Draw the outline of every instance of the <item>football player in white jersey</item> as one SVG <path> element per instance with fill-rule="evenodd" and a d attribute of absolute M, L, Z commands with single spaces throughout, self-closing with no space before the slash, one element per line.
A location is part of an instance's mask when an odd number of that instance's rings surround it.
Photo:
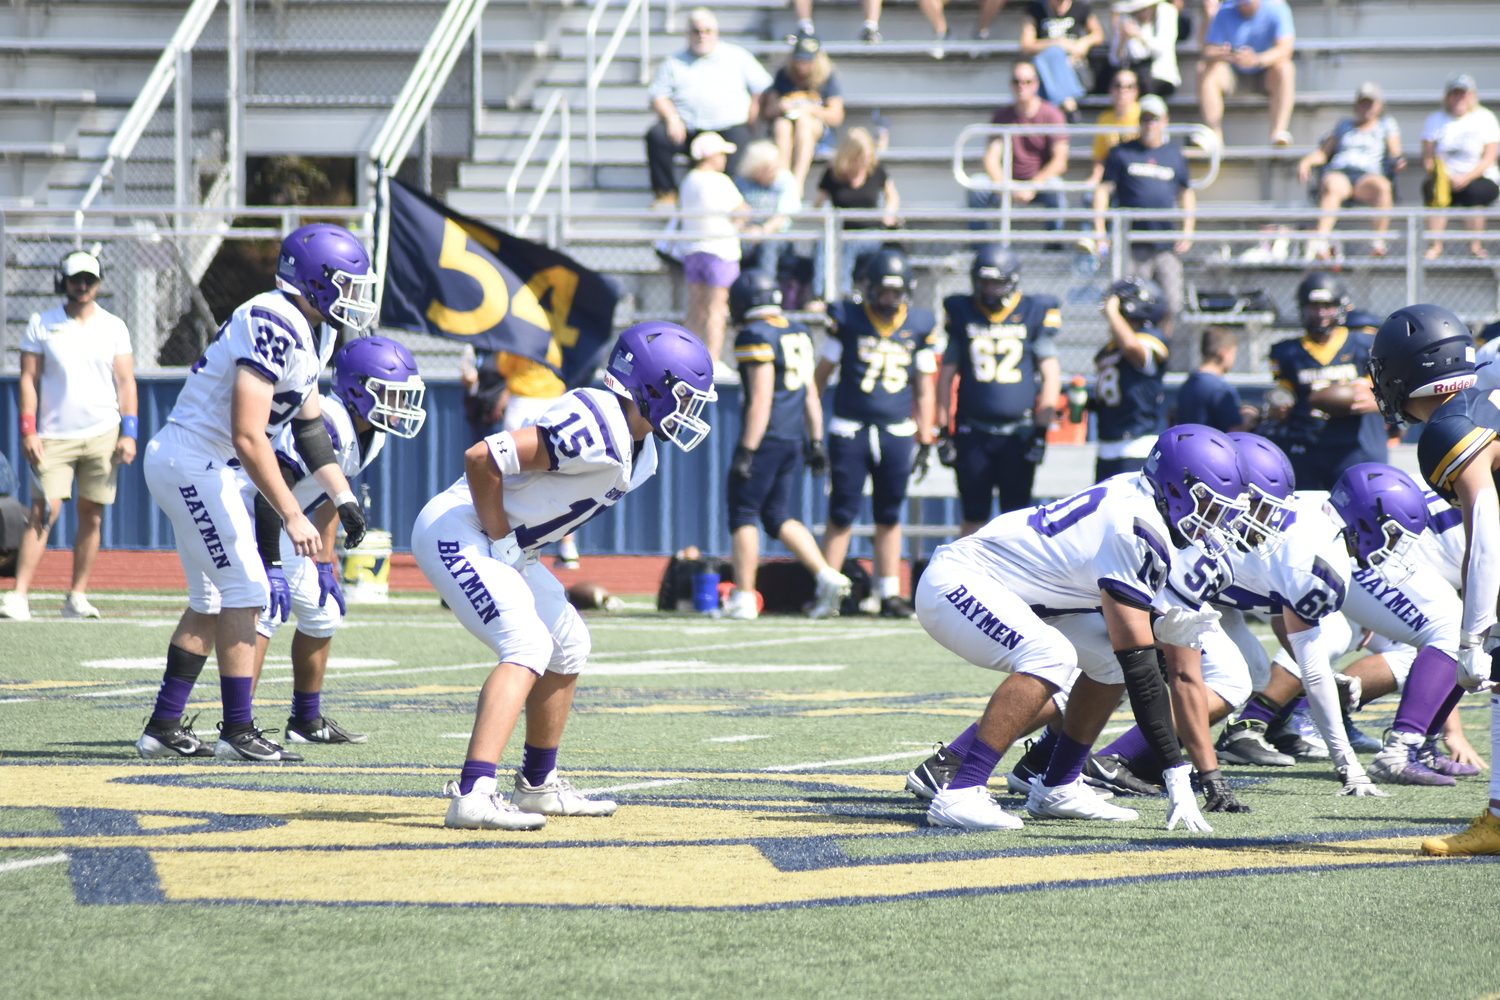
<path fill-rule="evenodd" d="M 334 557 L 336 519 L 331 501 L 299 452 L 293 431 L 286 427 L 272 440 L 280 469 L 301 510 L 311 518 L 321 533 L 323 548 L 317 560 L 296 554 L 281 520 L 264 496 L 244 477 L 243 494 L 254 510 L 259 547 L 270 586 L 270 603 L 258 618 L 255 675 L 258 682 L 269 642 L 290 611 L 298 621 L 291 648 L 293 671 L 292 712 L 284 731 L 287 743 L 310 744 L 364 743 L 367 736 L 347 731 L 322 713 L 320 694 L 332 640 L 346 610 Z M 427 416 L 422 406 L 425 388 L 410 351 L 400 342 L 377 336 L 352 339 L 335 355 L 332 397 L 323 399 L 323 412 L 340 470 L 350 479 L 366 470 L 383 450 L 387 433 L 410 439 L 419 432 Z"/>
<path fill-rule="evenodd" d="M 171 521 L 188 585 L 188 607 L 170 641 L 163 681 L 152 715 L 136 745 L 142 757 L 218 757 L 225 760 L 273 761 L 303 759 L 265 737 L 254 725 L 252 703 L 256 619 L 268 602 L 268 581 L 257 549 L 253 519 L 239 491 L 241 469 L 281 516 L 295 552 L 306 557 L 320 553 L 321 537 L 281 478 L 270 437 L 289 424 L 316 480 L 333 500 L 351 545 L 365 533 L 364 518 L 337 463 L 323 418 L 316 380 L 332 352 L 333 336 L 325 321 L 362 329 L 375 320 L 375 277 L 365 248 L 346 229 L 323 223 L 301 227 L 283 240 L 277 268 L 278 290 L 258 295 L 237 308 L 193 368 L 164 429 L 147 445 L 143 471 L 153 497 Z M 189 694 L 210 652 L 216 652 L 224 710 L 218 741 L 212 749 L 199 741 L 182 715 Z"/>
<path fill-rule="evenodd" d="M 608 816 L 616 810 L 615 802 L 585 798 L 557 773 L 556 757 L 578 679 L 590 651 L 589 631 L 556 578 L 536 560 L 541 547 L 574 531 L 651 478 L 658 463 L 653 435 L 690 451 L 710 432 L 701 410 L 715 398 L 711 357 L 698 339 L 676 324 L 647 321 L 622 333 L 605 372 L 608 391 L 582 388 L 563 395 L 535 425 L 491 435 L 465 452 L 465 475 L 423 507 L 412 533 L 412 549 L 418 565 L 466 628 L 497 655 L 499 663 L 481 689 L 473 731 L 459 779 L 444 788 L 452 799 L 444 823 L 451 828 L 533 830 L 545 824 L 545 815 Z M 527 737 L 510 801 L 497 792 L 496 767 L 524 706 Z"/>
<path fill-rule="evenodd" d="M 1030 727 L 1053 695 L 1073 680 L 1062 725 L 1046 774 L 1032 782 L 1026 809 L 1035 816 L 1133 820 L 1137 813 L 1098 799 L 1080 779 L 1089 749 L 1126 690 L 1134 713 L 1163 762 L 1171 800 L 1168 829 L 1183 821 L 1191 830 L 1209 830 L 1198 809 L 1178 747 L 1155 643 L 1193 645 L 1218 614 L 1175 609 L 1152 625 L 1152 604 L 1167 582 L 1173 551 L 1195 540 L 1222 549 L 1244 488 L 1234 447 L 1219 431 L 1198 425 L 1180 425 L 1161 435 L 1142 472 L 1117 476 L 1060 503 L 1003 514 L 976 533 L 937 549 L 916 590 L 917 615 L 924 628 L 941 644 L 973 664 L 1008 673 L 979 722 L 947 747 L 962 759 L 950 782 L 931 799 L 928 823 L 965 829 L 1014 829 L 1022 823 L 991 799 L 985 784 L 1006 747 Z M 1112 657 L 1080 656 L 1064 634 L 1042 618 L 1093 613 L 1101 613 L 1111 640 Z"/>

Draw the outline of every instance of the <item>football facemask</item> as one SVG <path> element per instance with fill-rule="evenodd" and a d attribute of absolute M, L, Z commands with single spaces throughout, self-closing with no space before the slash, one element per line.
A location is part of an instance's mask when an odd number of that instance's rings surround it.
<path fill-rule="evenodd" d="M 672 442 L 685 452 L 690 451 L 703 441 L 711 430 L 710 424 L 700 416 L 706 405 L 717 400 L 717 393 L 711 384 L 706 390 L 697 390 L 684 380 L 674 380 L 669 391 L 677 402 L 676 408 L 663 417 L 656 430 L 663 439 Z M 655 387 L 647 386 L 648 391 L 655 394 Z"/>
<path fill-rule="evenodd" d="M 419 376 L 414 375 L 403 381 L 392 381 L 373 376 L 365 378 L 364 386 L 375 402 L 367 418 L 372 425 L 396 436 L 407 439 L 415 437 L 424 424 L 426 415 L 424 407 L 425 384 Z"/>

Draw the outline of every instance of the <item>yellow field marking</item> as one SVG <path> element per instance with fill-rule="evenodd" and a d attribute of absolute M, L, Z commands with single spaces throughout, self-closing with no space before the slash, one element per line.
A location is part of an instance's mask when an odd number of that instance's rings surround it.
<path fill-rule="evenodd" d="M 434 685 L 424 685 L 410 688 L 384 689 L 351 693 L 356 695 L 373 696 L 377 695 L 384 696 L 400 695 L 404 696 L 417 695 L 438 695 L 468 693 L 475 693 L 482 689 L 478 685 L 464 686 Z"/>
<path fill-rule="evenodd" d="M 727 704 L 709 705 L 689 705 L 669 703 L 633 706 L 593 706 L 579 705 L 578 710 L 593 714 L 618 714 L 641 715 L 708 713 L 726 711 L 743 710 L 748 706 Z"/>
<path fill-rule="evenodd" d="M 813 692 L 765 692 L 745 696 L 757 700 L 795 702 L 847 701 L 890 698 L 914 697 L 914 692 L 862 692 L 831 690 L 822 690 Z"/>
<path fill-rule="evenodd" d="M 899 714 L 949 716 L 972 718 L 977 714 L 972 711 L 958 708 L 946 709 L 941 708 L 871 707 L 849 706 L 839 708 L 819 709 L 790 713 L 795 716 L 812 717 L 861 716 Z"/>
<path fill-rule="evenodd" d="M 190 816 L 173 816 L 146 814 L 138 814 L 136 818 L 138 824 L 142 829 L 152 831 L 202 825 L 202 818 Z"/>
<path fill-rule="evenodd" d="M 24 682 L 0 683 L 0 690 L 35 690 L 86 687 L 117 683 L 112 681 L 74 681 L 52 680 L 33 680 Z"/>

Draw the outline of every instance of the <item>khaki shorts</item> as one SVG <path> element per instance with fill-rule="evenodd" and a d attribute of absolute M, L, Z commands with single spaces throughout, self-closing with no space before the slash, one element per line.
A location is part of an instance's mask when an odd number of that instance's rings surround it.
<path fill-rule="evenodd" d="M 75 472 L 78 480 L 80 497 L 102 505 L 112 504 L 116 496 L 118 466 L 114 463 L 113 458 L 119 435 L 119 428 L 115 427 L 103 434 L 90 438 L 54 439 L 42 438 L 43 458 L 40 466 L 33 466 L 32 493 L 53 500 L 71 499 Z"/>
<path fill-rule="evenodd" d="M 1265 71 L 1251 72 L 1240 71 L 1225 61 L 1215 65 L 1214 69 L 1210 71 L 1218 80 L 1225 96 L 1258 94 L 1263 96 L 1268 94 Z"/>

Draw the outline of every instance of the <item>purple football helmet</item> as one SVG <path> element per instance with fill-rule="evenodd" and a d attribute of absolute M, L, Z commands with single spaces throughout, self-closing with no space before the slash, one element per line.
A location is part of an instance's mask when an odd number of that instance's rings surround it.
<path fill-rule="evenodd" d="M 403 344 L 385 337 L 372 336 L 352 339 L 334 357 L 333 394 L 351 410 L 376 427 L 402 438 L 412 438 L 419 432 L 425 421 L 423 402 L 425 387 L 411 353 Z"/>
<path fill-rule="evenodd" d="M 1329 497 L 1329 503 L 1344 521 L 1344 536 L 1349 553 L 1362 568 L 1374 569 L 1390 584 L 1400 584 L 1415 570 L 1411 556 L 1418 539 L 1428 525 L 1428 509 L 1423 490 L 1405 473 L 1388 465 L 1377 463 L 1362 463 L 1349 468 L 1336 483 Z"/>
<path fill-rule="evenodd" d="M 301 295 L 328 320 L 347 325 L 358 332 L 368 328 L 377 319 L 376 288 L 378 281 L 365 248 L 354 235 L 342 227 L 328 223 L 313 223 L 297 229 L 282 241 L 277 273 L 277 288 Z"/>
<path fill-rule="evenodd" d="M 1244 482 L 1235 445 L 1225 434 L 1204 424 L 1181 424 L 1170 428 L 1159 436 L 1146 461 L 1141 475 L 1152 484 L 1158 508 L 1166 521 L 1186 539 L 1199 542 L 1211 552 L 1228 550 L 1232 546 L 1231 533 L 1235 520 L 1243 510 Z"/>
<path fill-rule="evenodd" d="M 1242 535 L 1249 546 L 1269 555 L 1279 549 L 1284 540 L 1284 531 L 1292 512 L 1290 500 L 1295 488 L 1295 476 L 1288 458 L 1277 446 L 1262 436 L 1246 432 L 1232 432 L 1227 435 L 1238 451 L 1241 471 L 1246 485 L 1249 504 L 1247 510 L 1241 515 Z"/>
<path fill-rule="evenodd" d="M 637 324 L 622 333 L 613 351 L 603 381 L 617 394 L 633 401 L 661 439 L 675 443 L 684 451 L 691 451 L 709 434 L 710 425 L 701 415 L 705 405 L 718 399 L 714 387 L 712 358 L 700 340 L 681 326 L 663 320 Z"/>

